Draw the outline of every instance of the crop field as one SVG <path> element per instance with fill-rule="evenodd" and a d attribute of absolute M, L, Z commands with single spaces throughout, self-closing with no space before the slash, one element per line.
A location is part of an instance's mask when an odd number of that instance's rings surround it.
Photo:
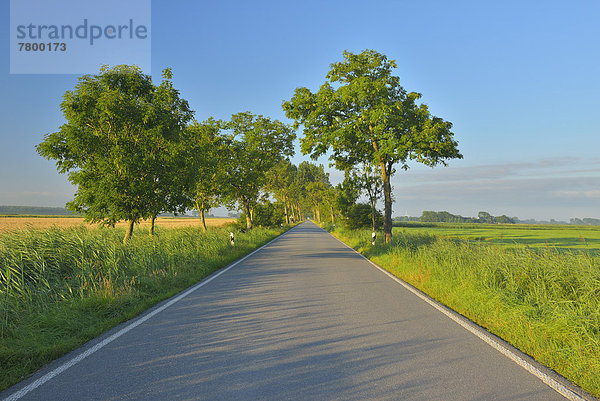
<path fill-rule="evenodd" d="M 395 224 L 394 232 L 405 232 L 411 234 L 428 234 L 446 238 L 467 240 L 474 242 L 499 245 L 504 247 L 517 248 L 541 248 L 563 250 L 581 250 L 600 251 L 600 227 L 595 226 L 545 225 L 532 225 L 474 224 L 446 223 L 405 223 Z"/>
<path fill-rule="evenodd" d="M 59 228 L 76 227 L 81 225 L 85 225 L 91 228 L 96 228 L 97 224 L 87 224 L 82 217 L 48 216 L 0 216 L 0 232 L 25 229 L 29 228 L 40 229 L 44 229 L 54 227 Z M 155 227 L 167 229 L 185 227 L 201 227 L 201 218 L 175 217 L 158 217 L 155 223 Z M 234 219 L 228 218 L 206 218 L 206 226 L 219 227 L 234 221 Z M 142 221 L 138 226 L 143 229 L 147 229 L 150 225 L 150 221 Z M 119 222 L 115 227 L 126 227 L 126 222 Z"/>

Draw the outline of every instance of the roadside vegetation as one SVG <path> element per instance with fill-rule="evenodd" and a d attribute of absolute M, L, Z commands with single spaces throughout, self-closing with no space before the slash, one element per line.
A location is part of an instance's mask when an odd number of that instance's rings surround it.
<path fill-rule="evenodd" d="M 433 234 L 438 227 L 423 231 L 401 228 L 395 230 L 392 242 L 386 245 L 379 241 L 372 247 L 370 230 L 355 231 L 337 227 L 332 233 L 382 267 L 512 344 L 541 363 L 559 373 L 592 394 L 600 396 L 600 260 L 600 251 L 587 251 L 559 250 L 554 246 L 561 245 L 560 241 L 548 242 L 548 246 L 533 249 L 524 245 L 509 247 L 478 241 L 450 238 Z M 454 225 L 454 236 L 460 237 L 460 227 Z M 510 226 L 507 232 L 518 227 Z"/>
<path fill-rule="evenodd" d="M 54 359 L 72 350 L 117 324 L 135 316 L 154 304 L 177 293 L 282 233 L 286 228 L 258 228 L 244 233 L 236 231 L 234 248 L 229 243 L 230 227 L 211 229 L 205 233 L 200 226 L 160 230 L 151 238 L 146 235 L 134 235 L 126 245 L 121 241 L 126 228 L 89 230 L 83 227 L 75 228 L 37 230 L 33 229 L 0 234 L 0 372 L 0 390 L 7 388 Z"/>

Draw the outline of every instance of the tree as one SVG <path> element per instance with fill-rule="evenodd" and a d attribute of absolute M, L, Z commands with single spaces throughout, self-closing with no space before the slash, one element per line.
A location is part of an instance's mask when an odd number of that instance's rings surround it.
<path fill-rule="evenodd" d="M 282 225 L 284 221 L 284 217 L 283 206 L 281 202 L 272 203 L 268 200 L 263 200 L 255 205 L 253 215 L 253 225 L 256 225 L 264 227 L 278 227 Z M 245 216 L 243 212 L 238 223 L 245 224 Z"/>
<path fill-rule="evenodd" d="M 348 229 L 355 230 L 359 229 L 372 228 L 373 226 L 371 212 L 372 214 L 371 206 L 367 204 L 363 203 L 358 203 L 349 208 L 345 220 L 345 224 Z M 379 211 L 375 211 L 375 222 L 373 231 L 381 227 L 383 217 Z"/>
<path fill-rule="evenodd" d="M 195 122 L 187 128 L 188 135 L 185 149 L 186 155 L 186 163 L 180 170 L 182 177 L 186 180 L 185 191 L 188 200 L 187 207 L 195 207 L 200 214 L 202 227 L 206 232 L 205 212 L 214 207 L 218 206 L 223 192 L 223 182 L 225 178 L 226 156 L 226 141 L 221 132 L 224 123 L 211 118 L 201 123 Z"/>
<path fill-rule="evenodd" d="M 495 219 L 496 222 L 500 224 L 515 224 L 515 221 L 511 218 L 505 215 L 500 215 L 502 216 L 497 216 Z"/>
<path fill-rule="evenodd" d="M 83 75 L 73 91 L 66 91 L 61 107 L 67 123 L 61 126 L 59 131 L 45 136 L 43 141 L 37 147 L 38 153 L 48 159 L 55 159 L 58 171 L 67 174 L 70 182 L 77 186 L 74 200 L 66 205 L 68 209 L 83 215 L 86 220 L 114 226 L 117 221 L 125 220 L 129 223 L 124 242 L 130 238 L 134 224 L 142 219 L 153 218 L 161 211 L 181 211 L 181 200 L 173 186 L 178 184 L 176 167 L 180 163 L 177 159 L 177 146 L 181 142 L 184 128 L 193 115 L 187 102 L 179 97 L 179 92 L 172 87 L 170 69 L 163 70 L 163 82 L 158 87 L 153 84 L 149 75 L 144 75 L 137 66 L 120 65 L 112 68 L 103 65 L 98 75 Z"/>
<path fill-rule="evenodd" d="M 266 117 L 253 115 L 249 112 L 242 112 L 232 116 L 230 121 L 225 124 L 225 128 L 231 132 L 224 151 L 227 155 L 227 162 L 223 167 L 226 171 L 225 179 L 223 183 L 224 192 L 230 206 L 236 204 L 242 209 L 246 216 L 247 229 L 252 228 L 252 207 L 257 204 L 261 189 L 265 186 L 267 172 L 275 166 L 284 157 L 293 155 L 293 141 L 296 136 L 290 127 L 276 120 L 272 120 Z"/>
<path fill-rule="evenodd" d="M 325 173 L 323 165 L 318 165 L 305 161 L 303 161 L 298 167 L 298 177 L 303 186 L 305 197 L 309 202 L 315 219 L 319 222 L 321 221 L 320 212 L 320 207 L 322 206 L 326 192 L 331 185 L 329 182 L 329 175 Z"/>
<path fill-rule="evenodd" d="M 323 195 L 323 204 L 326 208 L 330 215 L 332 224 L 335 224 L 335 217 L 338 212 L 339 214 L 339 209 L 337 209 L 337 199 L 339 195 L 338 189 L 330 185 L 326 190 Z"/>
<path fill-rule="evenodd" d="M 331 150 L 330 160 L 334 161 L 337 168 L 344 171 L 361 162 L 374 164 L 379 167 L 383 186 L 385 208 L 384 227 L 386 243 L 392 239 L 392 196 L 390 179 L 397 165 L 404 169 L 408 168 L 408 161 L 413 160 L 431 166 L 446 164 L 447 159 L 462 158 L 450 129 L 453 124 L 430 114 L 426 104 L 416 104 L 421 95 L 414 92 L 408 93 L 401 85 L 398 77 L 391 74 L 397 63 L 374 50 L 366 50 L 358 55 L 344 50 L 344 61 L 332 64 L 325 82 L 315 94 L 306 87 L 297 88 L 292 99 L 282 104 L 287 117 L 293 119 L 295 128 L 302 124 L 304 128 L 304 136 L 301 140 L 301 147 L 304 154 L 309 154 L 315 158 Z"/>
<path fill-rule="evenodd" d="M 495 218 L 489 213 L 484 211 L 480 211 L 478 214 L 478 218 L 480 222 L 485 223 L 491 224 L 495 223 Z"/>
<path fill-rule="evenodd" d="M 424 222 L 439 222 L 439 218 L 437 212 L 433 211 L 423 211 L 419 221 Z"/>
<path fill-rule="evenodd" d="M 294 188 L 293 184 L 297 174 L 297 167 L 291 163 L 289 159 L 283 159 L 267 172 L 265 189 L 273 193 L 274 197 L 282 203 L 284 211 L 285 224 L 290 224 L 290 215 L 292 213 L 292 200 L 294 193 Z"/>
<path fill-rule="evenodd" d="M 371 209 L 372 231 L 375 231 L 376 227 L 376 218 L 377 214 L 376 205 L 382 194 L 383 190 L 383 183 L 380 174 L 378 174 L 377 167 L 369 163 L 362 163 L 349 172 L 354 177 L 353 181 L 358 185 L 360 189 L 366 191 Z"/>
<path fill-rule="evenodd" d="M 336 199 L 336 203 L 337 209 L 341 211 L 342 215 L 346 215 L 346 211 L 350 209 L 356 202 L 360 194 L 359 186 L 354 177 L 346 173 L 345 176 L 344 181 L 336 186 L 337 194 Z"/>

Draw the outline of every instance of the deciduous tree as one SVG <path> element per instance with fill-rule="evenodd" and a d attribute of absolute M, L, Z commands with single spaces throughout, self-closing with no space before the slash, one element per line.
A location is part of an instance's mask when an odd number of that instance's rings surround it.
<path fill-rule="evenodd" d="M 205 213 L 210 209 L 219 205 L 224 192 L 224 181 L 226 177 L 228 140 L 223 136 L 221 131 L 225 123 L 221 121 L 210 118 L 202 123 L 193 122 L 187 129 L 186 145 L 184 151 L 185 155 L 185 163 L 180 170 L 185 183 L 184 187 L 188 202 L 187 207 L 196 208 L 200 214 L 202 227 L 206 231 Z"/>
<path fill-rule="evenodd" d="M 334 161 L 338 169 L 344 171 L 361 162 L 373 163 L 379 167 L 383 186 L 385 207 L 384 230 L 387 243 L 392 237 L 392 196 L 390 179 L 398 165 L 407 170 L 409 161 L 413 160 L 431 166 L 445 164 L 448 159 L 461 157 L 451 131 L 451 123 L 430 114 L 426 105 L 416 103 L 421 95 L 414 92 L 408 92 L 401 86 L 399 77 L 391 75 L 396 63 L 382 54 L 372 50 L 366 50 L 358 55 L 345 51 L 343 61 L 332 64 L 325 82 L 315 94 L 305 87 L 297 88 L 292 99 L 282 104 L 287 116 L 294 120 L 296 128 L 303 124 L 304 136 L 301 140 L 302 152 L 315 158 L 331 150 L 330 159 Z"/>
<path fill-rule="evenodd" d="M 248 112 L 243 112 L 233 115 L 225 125 L 230 134 L 227 150 L 226 176 L 223 184 L 230 207 L 237 203 L 244 212 L 248 229 L 252 228 L 252 218 L 251 207 L 257 203 L 261 190 L 265 184 L 267 172 L 282 159 L 293 154 L 293 141 L 295 137 L 294 131 L 287 125 L 275 120 Z"/>
<path fill-rule="evenodd" d="M 113 226 L 117 221 L 124 220 L 129 221 L 124 241 L 128 241 L 133 229 L 133 225 L 142 219 L 153 218 L 161 211 L 180 211 L 180 198 L 174 196 L 173 185 L 177 182 L 173 166 L 177 164 L 175 147 L 182 139 L 182 131 L 193 115 L 188 104 L 172 86 L 170 69 L 163 71 L 163 82 L 158 86 L 136 66 L 121 65 L 112 68 L 102 67 L 98 75 L 86 75 L 80 78 L 74 90 L 66 92 L 61 107 L 67 122 L 56 132 L 45 136 L 44 141 L 37 146 L 38 153 L 47 159 L 55 159 L 59 172 L 68 174 L 69 181 L 77 186 L 74 200 L 66 205 L 68 209 L 83 215 L 87 221 L 98 222 Z"/>

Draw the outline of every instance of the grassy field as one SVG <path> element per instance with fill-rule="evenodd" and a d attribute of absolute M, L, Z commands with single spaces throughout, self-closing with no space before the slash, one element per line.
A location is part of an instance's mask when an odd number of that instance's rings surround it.
<path fill-rule="evenodd" d="M 54 227 L 61 227 L 59 228 L 85 226 L 89 228 L 97 228 L 97 224 L 86 224 L 82 217 L 54 216 L 0 216 L 0 232 L 26 229 L 30 228 L 37 229 L 42 229 Z M 184 227 L 200 227 L 201 223 L 201 218 L 163 217 L 158 217 L 155 223 L 157 227 L 166 229 Z M 207 226 L 214 227 L 218 227 L 235 221 L 235 219 L 225 218 L 207 218 L 206 221 Z M 137 227 L 148 230 L 150 225 L 150 221 L 142 221 Z M 126 227 L 126 222 L 119 222 L 115 227 Z"/>
<path fill-rule="evenodd" d="M 541 225 L 529 225 L 473 224 L 439 223 L 404 223 L 395 225 L 393 232 L 428 234 L 449 238 L 454 238 L 515 248 L 527 247 L 534 248 L 548 248 L 564 250 L 591 250 L 596 251 L 600 250 L 600 226 Z"/>
<path fill-rule="evenodd" d="M 146 229 L 137 228 L 128 244 L 122 244 L 125 228 L 106 228 L 90 229 L 80 225 L 76 227 L 42 229 L 12 230 L 0 234 L 0 391 L 14 384 L 54 359 L 74 349 L 112 327 L 135 316 L 157 302 L 167 298 L 190 286 L 209 274 L 248 253 L 283 232 L 285 228 L 271 229 L 258 228 L 245 233 L 237 232 L 235 248 L 229 244 L 229 227 L 213 228 L 204 234 L 199 227 L 182 227 L 170 230 L 159 224 L 155 237 L 149 237 Z"/>
<path fill-rule="evenodd" d="M 369 231 L 348 231 L 338 228 L 332 233 L 387 270 L 502 338 L 596 396 L 600 396 L 600 254 L 597 250 L 597 228 L 577 227 L 496 226 L 486 227 L 436 225 L 428 227 L 399 227 L 395 229 L 392 243 L 387 245 L 380 242 L 371 247 Z M 580 232 L 588 245 L 577 246 Z M 520 243 L 517 238 L 526 239 Z"/>

